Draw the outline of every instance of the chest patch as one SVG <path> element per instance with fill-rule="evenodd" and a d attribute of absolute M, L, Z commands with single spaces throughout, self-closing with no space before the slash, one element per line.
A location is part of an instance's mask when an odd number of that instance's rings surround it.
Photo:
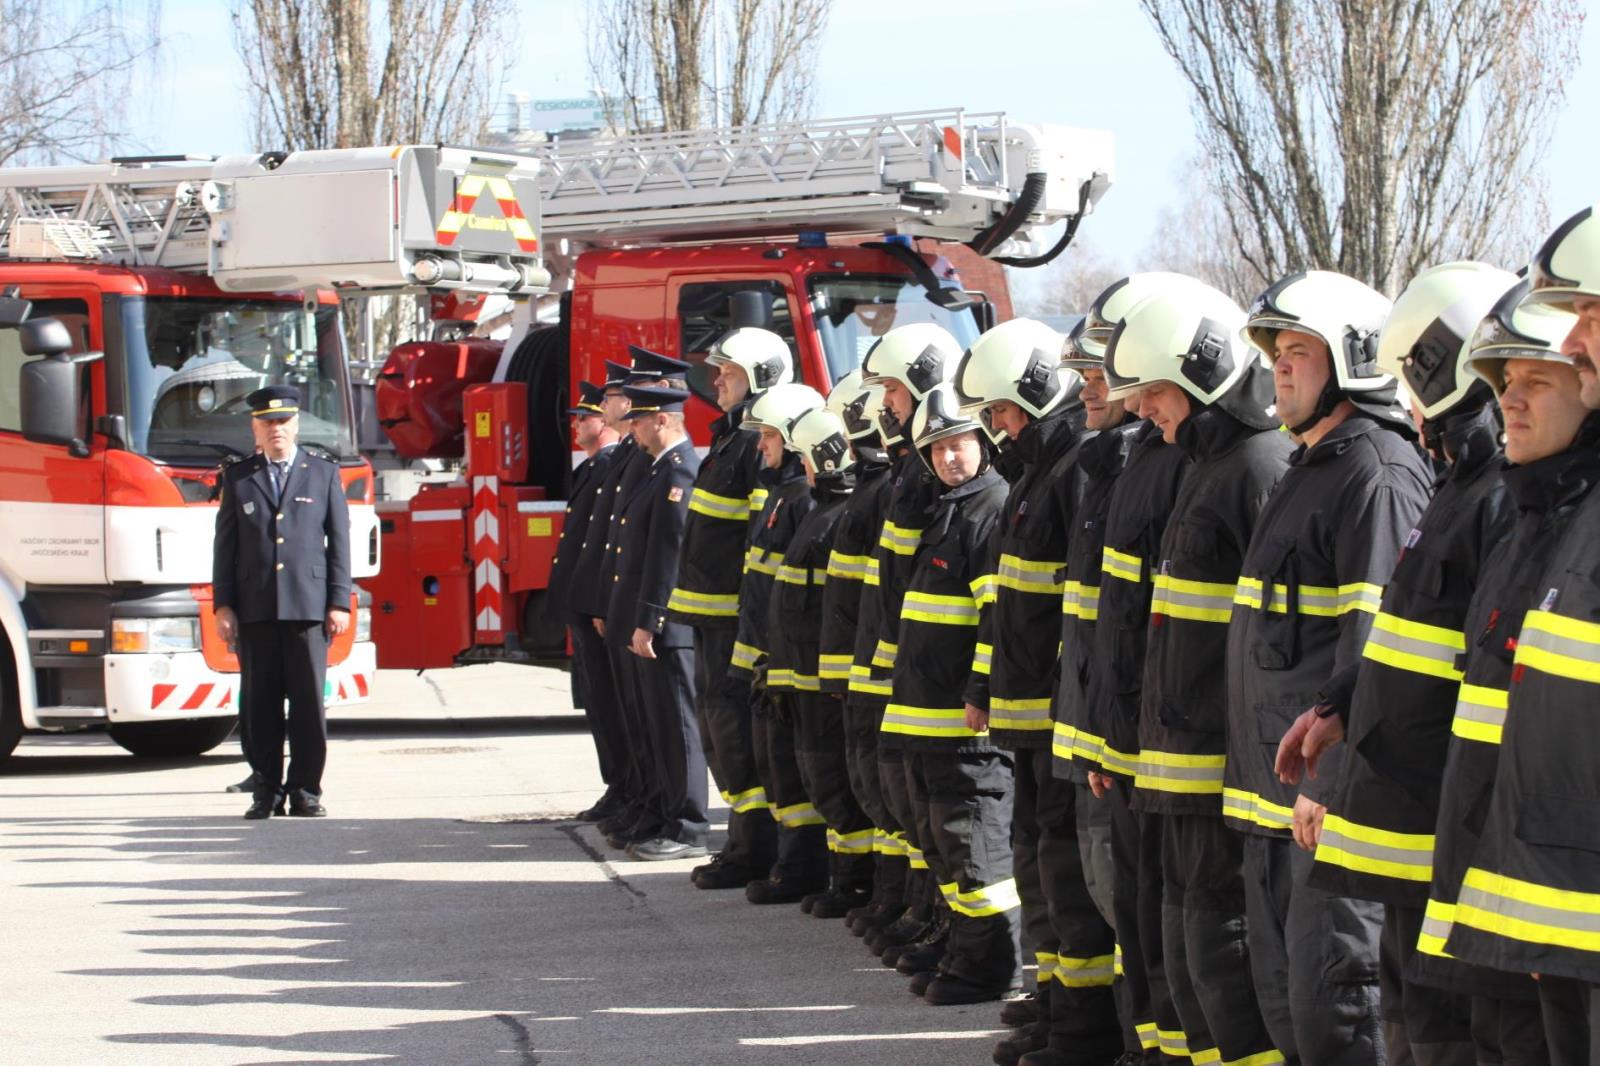
<path fill-rule="evenodd" d="M 246 500 L 242 504 L 243 513 L 247 516 L 253 515 L 255 511 L 255 502 Z"/>
<path fill-rule="evenodd" d="M 669 501 L 675 503 L 681 501 L 684 495 L 683 488 L 675 486 L 669 489 L 667 497 Z"/>
<path fill-rule="evenodd" d="M 1540 605 L 1540 611 L 1549 611 L 1553 609 L 1559 596 L 1559 588 L 1551 588 L 1547 592 Z"/>

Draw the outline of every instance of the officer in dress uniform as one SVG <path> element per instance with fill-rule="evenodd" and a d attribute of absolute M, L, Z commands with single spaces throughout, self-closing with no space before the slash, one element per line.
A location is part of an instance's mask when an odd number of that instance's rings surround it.
<path fill-rule="evenodd" d="M 327 754 L 323 694 L 329 640 L 346 632 L 351 622 L 350 524 L 338 465 L 297 447 L 299 393 L 288 385 L 261 388 L 247 396 L 258 454 L 228 467 L 222 474 L 214 541 L 213 598 L 219 634 L 238 654 L 241 671 L 241 714 L 246 722 L 247 754 L 257 781 L 246 818 L 261 819 L 283 813 L 304 817 L 324 817 L 321 780 Z M 282 747 L 287 730 L 291 759 L 285 779 Z"/>

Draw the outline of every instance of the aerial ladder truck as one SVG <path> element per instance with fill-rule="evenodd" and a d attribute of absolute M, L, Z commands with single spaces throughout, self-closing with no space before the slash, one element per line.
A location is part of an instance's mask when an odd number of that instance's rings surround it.
<path fill-rule="evenodd" d="M 1061 251 L 1112 181 L 1112 138 L 1102 131 L 1014 123 L 1004 115 L 944 111 L 552 142 L 537 149 L 545 261 L 560 301 L 556 322 L 539 322 L 526 301 L 509 341 L 457 340 L 405 344 L 393 350 L 376 381 L 371 405 L 401 463 L 426 459 L 459 463 L 459 477 L 379 498 L 384 569 L 363 582 L 371 593 L 379 666 L 421 669 L 495 660 L 549 663 L 565 656 L 565 632 L 543 603 L 575 460 L 564 410 L 578 380 L 604 381 L 606 360 L 626 362 L 632 344 L 690 361 L 689 385 L 706 403 L 691 405 L 690 434 L 703 446 L 715 411 L 706 356 L 712 344 L 733 325 L 761 325 L 779 332 L 794 352 L 796 378 L 823 390 L 855 367 L 876 338 L 897 325 L 934 321 L 967 343 L 1004 313 L 1002 265 L 1039 266 Z M 440 319 L 469 318 L 478 301 L 451 295 L 434 302 Z M 1033 246 L 1045 228 L 1064 222 L 1061 238 L 1041 253 Z"/>
<path fill-rule="evenodd" d="M 378 293 L 526 295 L 548 289 L 538 235 L 538 160 L 491 151 L 430 146 L 392 146 L 216 158 L 150 157 L 97 165 L 0 169 L 0 760 L 11 752 L 22 732 L 102 725 L 131 753 L 150 756 L 196 755 L 225 740 L 236 719 L 239 662 L 217 634 L 211 604 L 212 545 L 218 465 L 253 450 L 245 396 L 265 384 L 291 384 L 301 392 L 301 444 L 336 458 L 350 505 L 354 576 L 371 581 L 382 561 L 373 470 L 358 450 L 339 296 Z M 330 644 L 326 696 L 334 704 L 368 700 L 376 666 L 369 594 L 353 595 L 354 626 Z"/>

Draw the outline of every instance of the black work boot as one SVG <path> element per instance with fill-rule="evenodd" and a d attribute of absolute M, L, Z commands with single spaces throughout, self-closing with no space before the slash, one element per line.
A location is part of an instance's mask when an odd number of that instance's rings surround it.
<path fill-rule="evenodd" d="M 755 870 L 738 859 L 728 860 L 725 853 L 720 852 L 708 863 L 695 867 L 690 878 L 697 888 L 704 890 L 722 890 L 744 887 L 757 877 Z"/>
<path fill-rule="evenodd" d="M 259 789 L 253 793 L 252 804 L 242 817 L 252 820 L 260 820 L 269 818 L 275 813 L 281 816 L 285 814 L 283 792 L 271 789 Z"/>
<path fill-rule="evenodd" d="M 935 970 L 946 954 L 950 933 L 949 919 L 942 918 L 935 922 L 926 935 L 907 950 L 901 952 L 895 965 L 897 971 L 908 976 Z"/>

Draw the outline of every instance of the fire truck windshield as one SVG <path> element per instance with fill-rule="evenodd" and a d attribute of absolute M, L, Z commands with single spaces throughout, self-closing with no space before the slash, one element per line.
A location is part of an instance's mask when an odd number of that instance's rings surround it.
<path fill-rule="evenodd" d="M 935 323 L 950 331 L 964 349 L 978 337 L 978 323 L 969 311 L 952 312 L 929 301 L 927 291 L 913 278 L 906 276 L 815 276 L 809 282 L 811 307 L 834 382 L 858 367 L 866 353 L 881 335 L 898 326 L 920 323 Z"/>
<path fill-rule="evenodd" d="M 320 306 L 309 312 L 298 303 L 234 298 L 122 297 L 120 319 L 126 370 L 126 414 L 130 447 L 166 462 L 214 464 L 221 455 L 252 453 L 254 446 L 245 397 L 267 384 L 290 384 L 300 392 L 300 441 L 322 446 L 340 457 L 355 455 L 341 321 L 337 306 Z"/>

